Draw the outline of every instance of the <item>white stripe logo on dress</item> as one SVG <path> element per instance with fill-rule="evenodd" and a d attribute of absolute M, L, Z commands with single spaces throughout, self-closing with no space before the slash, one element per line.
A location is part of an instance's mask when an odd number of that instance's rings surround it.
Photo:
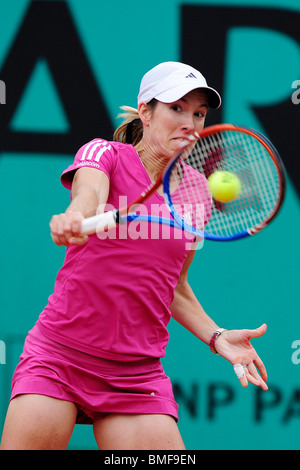
<path fill-rule="evenodd" d="M 104 152 L 111 149 L 111 145 L 106 141 L 102 140 L 99 139 L 99 140 L 91 142 L 91 143 L 87 145 L 82 155 L 81 160 L 81 161 L 86 160 L 93 160 L 97 162 L 99 162 L 100 159 Z"/>

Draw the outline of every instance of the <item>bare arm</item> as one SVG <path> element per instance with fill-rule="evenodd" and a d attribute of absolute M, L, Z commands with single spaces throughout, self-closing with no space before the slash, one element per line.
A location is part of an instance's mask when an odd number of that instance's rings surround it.
<path fill-rule="evenodd" d="M 219 328 L 216 324 L 205 312 L 194 293 L 188 282 L 187 276 L 189 267 L 194 257 L 195 251 L 190 251 L 183 267 L 179 281 L 175 290 L 175 296 L 171 308 L 172 315 L 174 319 L 203 342 L 209 344 L 211 338 L 214 332 Z"/>
<path fill-rule="evenodd" d="M 80 234 L 81 221 L 85 218 L 95 215 L 99 206 L 104 206 L 107 201 L 109 190 L 109 180 L 105 173 L 96 169 L 83 167 L 76 171 L 72 185 L 72 201 L 65 213 L 53 216 L 50 223 L 51 235 L 54 242 L 59 246 L 63 245 L 67 246 L 71 244 L 82 245 L 87 241 L 88 237 Z"/>
<path fill-rule="evenodd" d="M 264 364 L 249 341 L 262 336 L 266 333 L 267 326 L 265 324 L 254 330 L 235 330 L 225 331 L 217 340 L 215 344 L 219 354 L 233 365 L 240 364 L 244 367 L 244 374 L 240 379 L 241 385 L 246 388 L 249 382 L 260 387 L 264 390 L 269 390 L 266 384 L 267 378 L 267 373 Z M 172 317 L 184 327 L 205 343 L 209 344 L 213 334 L 218 328 L 214 321 L 207 315 L 197 299 L 188 283 L 187 276 L 189 267 L 194 257 L 195 252 L 191 251 L 188 256 L 183 268 L 181 275 L 176 288 L 174 300 L 171 306 Z"/>

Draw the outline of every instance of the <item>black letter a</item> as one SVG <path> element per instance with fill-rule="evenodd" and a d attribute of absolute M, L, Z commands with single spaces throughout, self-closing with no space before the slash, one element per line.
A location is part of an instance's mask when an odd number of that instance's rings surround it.
<path fill-rule="evenodd" d="M 6 84 L 6 105 L 1 107 L 0 120 L 0 151 L 40 152 L 73 154 L 83 143 L 98 136 L 110 139 L 112 132 L 112 127 L 102 99 L 74 25 L 71 15 L 65 2 L 37 2 L 33 1 L 30 5 L 26 15 L 2 69 L 0 75 Z M 54 80 L 66 114 L 69 120 L 70 132 L 64 134 L 44 133 L 13 132 L 8 128 L 19 103 L 28 81 L 37 62 L 41 58 L 46 60 Z"/>

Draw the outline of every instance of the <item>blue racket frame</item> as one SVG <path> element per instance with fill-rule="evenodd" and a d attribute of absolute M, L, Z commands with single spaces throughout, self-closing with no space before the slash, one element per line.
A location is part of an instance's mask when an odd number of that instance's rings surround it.
<path fill-rule="evenodd" d="M 275 157 L 281 177 L 282 190 L 281 195 L 281 199 L 278 204 L 278 209 L 270 219 L 252 228 L 230 235 L 218 235 L 210 233 L 211 232 L 202 231 L 186 223 L 176 210 L 170 192 L 170 178 L 174 167 L 182 155 L 178 155 L 176 159 L 172 160 L 166 168 L 163 178 L 163 186 L 165 202 L 170 212 L 172 218 L 168 219 L 161 217 L 157 217 L 149 215 L 130 214 L 122 218 L 124 222 L 128 221 L 137 220 L 147 222 L 151 222 L 169 225 L 172 227 L 186 231 L 202 239 L 214 241 L 233 241 L 252 236 L 259 232 L 267 226 L 270 221 L 274 218 L 278 211 L 284 198 L 286 186 L 286 179 L 284 166 L 278 152 L 272 143 L 262 134 L 251 128 L 243 127 L 244 130 L 256 135 L 264 142 L 266 146 L 270 148 Z"/>
<path fill-rule="evenodd" d="M 286 183 L 285 168 L 277 151 L 271 142 L 264 136 L 253 129 L 227 124 L 208 127 L 202 132 L 200 138 L 204 139 L 220 132 L 227 131 L 243 132 L 257 138 L 270 154 L 276 167 L 280 182 L 280 192 L 275 209 L 267 219 L 250 228 L 244 230 L 237 233 L 223 235 L 215 234 L 205 230 L 205 227 L 201 230 L 187 223 L 177 211 L 172 199 L 170 192 L 170 178 L 174 167 L 182 156 L 184 150 L 175 158 L 168 165 L 163 175 L 141 193 L 140 197 L 128 207 L 118 210 L 109 211 L 105 213 L 85 219 L 82 223 L 82 234 L 90 234 L 94 233 L 98 230 L 107 230 L 120 224 L 132 221 L 140 221 L 167 225 L 187 232 L 193 235 L 197 238 L 215 241 L 232 241 L 245 238 L 253 235 L 259 232 L 267 226 L 274 218 L 277 214 L 282 204 L 285 195 Z M 146 199 L 156 192 L 163 183 L 164 199 L 171 216 L 171 218 L 140 214 L 132 211 L 134 207 L 140 205 Z M 196 141 L 195 136 L 190 136 L 190 142 Z M 210 222 L 208 220 L 207 228 Z"/>

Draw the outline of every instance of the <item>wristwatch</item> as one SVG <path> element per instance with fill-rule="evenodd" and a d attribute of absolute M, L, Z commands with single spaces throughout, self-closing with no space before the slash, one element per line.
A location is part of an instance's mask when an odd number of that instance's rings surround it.
<path fill-rule="evenodd" d="M 212 337 L 209 344 L 210 349 L 212 353 L 217 354 L 219 353 L 216 350 L 215 345 L 216 341 L 221 334 L 225 331 L 227 331 L 226 329 L 222 328 L 218 329 L 217 329 L 212 336 Z"/>

